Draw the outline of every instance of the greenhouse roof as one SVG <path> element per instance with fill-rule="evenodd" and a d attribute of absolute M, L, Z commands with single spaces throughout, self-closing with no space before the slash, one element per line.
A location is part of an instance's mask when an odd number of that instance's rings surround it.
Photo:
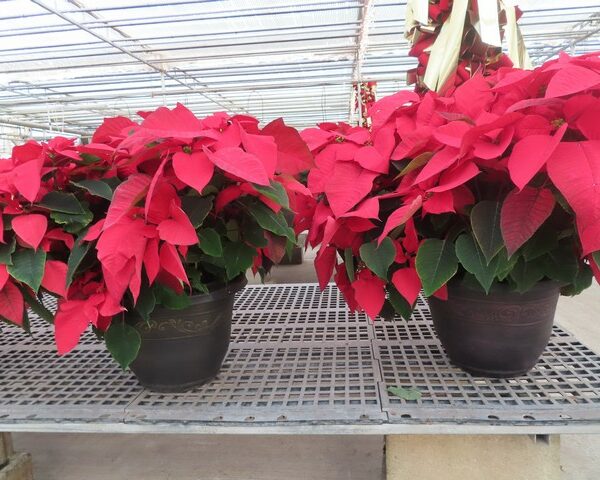
<path fill-rule="evenodd" d="M 407 86 L 405 73 L 417 63 L 408 54 L 408 45 L 404 37 L 405 0 L 205 0 L 201 1 L 83 0 L 12 0 L 0 2 L 0 139 L 7 143 L 31 136 L 42 137 L 54 132 L 84 136 L 101 123 L 103 117 L 119 115 L 132 116 L 138 111 L 182 102 L 200 116 L 219 110 L 253 114 L 265 123 L 282 115 L 288 123 L 300 128 L 323 121 L 349 120 L 353 80 L 376 80 L 378 98 Z M 518 3 L 524 13 L 520 23 L 534 65 L 556 55 L 561 49 L 574 54 L 600 50 L 600 13 L 597 0 L 545 1 L 525 0 Z"/>

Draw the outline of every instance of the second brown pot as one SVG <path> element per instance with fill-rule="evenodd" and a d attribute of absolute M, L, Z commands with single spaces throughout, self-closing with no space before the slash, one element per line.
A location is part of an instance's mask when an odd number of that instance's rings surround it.
<path fill-rule="evenodd" d="M 512 291 L 506 285 L 494 285 L 489 294 L 471 289 L 458 281 L 451 281 L 448 286 L 448 300 L 444 301 L 433 297 L 429 298 L 429 304 L 436 332 L 450 359 L 454 364 L 475 375 L 491 377 L 514 377 L 524 374 L 534 367 L 548 343 L 550 338 L 559 294 L 559 284 L 549 281 L 542 281 L 529 291 L 523 294 Z"/>

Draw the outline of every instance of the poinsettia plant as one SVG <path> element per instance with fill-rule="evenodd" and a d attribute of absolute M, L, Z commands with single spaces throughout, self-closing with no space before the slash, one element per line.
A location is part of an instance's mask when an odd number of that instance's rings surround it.
<path fill-rule="evenodd" d="M 173 109 L 162 107 L 153 112 L 140 112 L 143 119 L 140 123 L 121 117 L 106 119 L 86 145 L 69 145 L 68 154 L 45 153 L 55 165 L 61 159 L 61 168 L 48 167 L 40 173 L 46 190 L 25 197 L 27 213 L 50 208 L 50 217 L 60 212 L 60 240 L 71 232 L 59 260 L 46 270 L 56 272 L 46 280 L 47 288 L 60 296 L 54 322 L 58 352 L 64 355 L 76 346 L 82 333 L 91 325 L 97 333 L 105 337 L 109 350 L 124 367 L 135 358 L 140 342 L 139 334 L 125 321 L 127 312 L 135 312 L 146 320 L 157 305 L 175 309 L 186 308 L 190 302 L 190 295 L 204 293 L 238 279 L 250 268 L 263 276 L 296 242 L 295 232 L 285 220 L 284 211 L 297 209 L 296 203 L 309 192 L 293 176 L 312 162 L 312 156 L 296 131 L 278 119 L 261 130 L 255 118 L 218 113 L 200 120 L 181 104 Z M 34 256 L 43 237 L 38 232 L 33 240 L 14 225 L 15 235 L 29 256 Z M 10 282 L 22 280 L 9 265 L 7 270 Z M 38 275 L 30 293 L 36 293 L 45 278 Z M 10 186 L 7 193 L 20 192 L 19 187 Z M 9 318 L 1 311 L 2 316 L 16 323 L 16 315 Z M 18 161 L 18 155 L 13 154 L 13 165 Z M 81 215 L 75 219 L 63 215 Z M 80 206 L 85 213 L 75 212 Z"/>
<path fill-rule="evenodd" d="M 499 282 L 523 293 L 545 278 L 561 283 L 563 294 L 576 294 L 591 284 L 593 273 L 600 282 L 600 59 L 598 53 L 577 57 L 562 56 L 532 71 L 501 67 L 490 76 L 476 75 L 445 97 L 429 91 L 422 95 L 406 91 L 378 100 L 370 111 L 372 130 L 340 124 L 325 124 L 301 132 L 315 156 L 315 166 L 308 176 L 308 187 L 316 198 L 306 218 L 297 220 L 309 224 L 308 242 L 314 246 L 320 245 L 315 264 L 322 288 L 333 275 L 351 309 L 364 310 L 371 318 L 393 311 L 409 317 L 421 288 L 427 296 L 447 296 L 446 285 L 452 278 L 487 292 Z"/>

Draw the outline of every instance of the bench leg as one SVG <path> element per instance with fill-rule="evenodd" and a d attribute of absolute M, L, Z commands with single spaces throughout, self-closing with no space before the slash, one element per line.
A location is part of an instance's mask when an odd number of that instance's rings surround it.
<path fill-rule="evenodd" d="M 12 439 L 10 433 L 4 433 L 0 432 L 0 480 L 33 480 L 33 473 L 31 456 L 27 453 L 15 453 L 13 449 Z"/>
<path fill-rule="evenodd" d="M 496 480 L 559 480 L 561 475 L 560 466 L 560 440 L 558 435 L 546 436 L 512 435 L 391 435 L 386 437 L 386 460 L 387 480 L 417 479 L 422 480 L 457 480 L 490 478 Z"/>

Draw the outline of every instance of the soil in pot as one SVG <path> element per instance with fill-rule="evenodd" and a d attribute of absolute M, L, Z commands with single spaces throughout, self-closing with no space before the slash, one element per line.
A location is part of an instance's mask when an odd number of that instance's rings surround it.
<path fill-rule="evenodd" d="M 154 310 L 148 322 L 138 318 L 134 324 L 142 338 L 141 346 L 137 357 L 130 367 L 142 385 L 152 390 L 162 392 L 181 392 L 203 384 L 213 378 L 219 371 L 229 346 L 235 293 L 244 287 L 246 283 L 245 277 L 241 277 L 234 282 L 205 294 L 191 296 L 191 306 L 181 310 L 175 310 L 159 307 Z"/>
<path fill-rule="evenodd" d="M 451 361 L 468 372 L 478 376 L 495 377 L 514 377 L 524 374 L 534 367 L 547 345 L 551 335 L 556 307 L 560 292 L 558 284 L 550 281 L 542 281 L 529 291 L 523 294 L 511 290 L 505 285 L 494 285 L 488 296 L 481 290 L 475 290 L 458 281 L 451 281 L 448 286 L 448 300 L 444 301 L 433 297 L 429 298 L 429 304 L 436 332 Z"/>

